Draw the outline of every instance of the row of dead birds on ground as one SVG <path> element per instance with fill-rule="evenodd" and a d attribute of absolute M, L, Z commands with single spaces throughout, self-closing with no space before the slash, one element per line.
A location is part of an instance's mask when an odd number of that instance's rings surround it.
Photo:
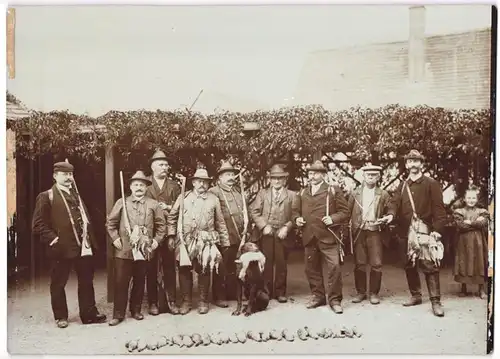
<path fill-rule="evenodd" d="M 141 338 L 127 341 L 125 345 L 129 352 L 137 351 L 141 352 L 147 349 L 152 351 L 167 346 L 189 347 L 206 346 L 211 344 L 220 345 L 231 343 L 245 343 L 249 340 L 260 342 L 265 342 L 272 340 L 294 342 L 297 338 L 304 341 L 310 339 L 351 338 L 358 338 L 362 335 L 355 326 L 350 330 L 345 326 L 336 330 L 329 328 L 324 328 L 319 331 L 313 330 L 306 326 L 294 331 L 286 329 L 280 330 L 274 329 L 270 331 L 243 331 L 227 334 L 222 332 L 218 332 L 213 334 L 202 334 L 185 335 L 179 334 L 172 337 L 163 335 L 158 337 L 152 337 L 148 340 Z"/>

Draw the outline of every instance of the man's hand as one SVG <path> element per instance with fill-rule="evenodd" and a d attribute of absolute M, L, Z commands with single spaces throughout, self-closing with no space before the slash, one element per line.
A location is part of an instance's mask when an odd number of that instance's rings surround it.
<path fill-rule="evenodd" d="M 333 225 L 333 222 L 330 216 L 325 216 L 322 218 L 322 222 L 327 226 L 329 226 Z"/>
<path fill-rule="evenodd" d="M 288 233 L 288 229 L 285 225 L 284 227 L 280 228 L 277 234 L 277 235 L 279 239 L 283 240 L 287 237 Z"/>
<path fill-rule="evenodd" d="M 441 238 L 441 234 L 440 234 L 437 232 L 434 231 L 430 233 L 430 236 L 434 238 L 436 240 L 440 240 Z"/>
<path fill-rule="evenodd" d="M 159 202 L 159 206 L 160 206 L 162 210 L 167 210 L 167 204 L 163 202 Z"/>
<path fill-rule="evenodd" d="M 464 220 L 464 224 L 470 225 L 473 223 L 469 220 Z"/>
<path fill-rule="evenodd" d="M 296 219 L 296 225 L 299 227 L 303 227 L 306 223 L 303 217 L 300 217 Z"/>
<path fill-rule="evenodd" d="M 118 238 L 113 241 L 113 245 L 116 249 L 121 250 L 123 247 L 121 241 L 121 240 L 122 239 Z"/>
<path fill-rule="evenodd" d="M 53 238 L 55 239 L 51 241 L 49 245 L 51 248 L 54 244 L 58 243 L 58 238 L 60 237 L 55 237 L 57 238 Z"/>
<path fill-rule="evenodd" d="M 377 222 L 380 224 L 388 224 L 392 222 L 394 218 L 395 217 L 391 214 L 390 214 L 378 219 Z"/>
<path fill-rule="evenodd" d="M 151 248 L 153 251 L 157 249 L 159 244 L 158 243 L 156 239 L 153 239 L 152 242 Z"/>
<path fill-rule="evenodd" d="M 270 235 L 272 232 L 272 227 L 270 225 L 266 225 L 263 230 L 263 235 Z"/>
<path fill-rule="evenodd" d="M 169 236 L 167 240 L 167 245 L 169 250 L 172 251 L 175 249 L 175 237 L 173 236 Z"/>

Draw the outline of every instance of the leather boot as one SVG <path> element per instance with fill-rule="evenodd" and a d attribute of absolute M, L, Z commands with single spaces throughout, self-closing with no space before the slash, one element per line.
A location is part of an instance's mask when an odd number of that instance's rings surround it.
<path fill-rule="evenodd" d="M 442 317 L 444 316 L 444 311 L 440 301 L 441 297 L 440 292 L 440 288 L 439 271 L 438 273 L 426 274 L 426 281 L 429 293 L 430 300 L 432 305 L 432 309 L 435 316 Z"/>
<path fill-rule="evenodd" d="M 209 294 L 210 278 L 210 274 L 199 274 L 198 277 L 198 281 L 199 295 L 200 297 L 198 306 L 198 310 L 199 314 L 204 314 L 208 313 L 209 309 L 209 302 L 208 298 Z"/>
<path fill-rule="evenodd" d="M 381 286 L 382 272 L 378 271 L 371 270 L 370 275 L 370 303 L 375 305 L 380 303 L 379 293 Z"/>
<path fill-rule="evenodd" d="M 358 269 L 355 269 L 354 274 L 355 283 L 355 287 L 357 292 L 357 294 L 352 300 L 353 303 L 359 303 L 366 299 L 366 272 Z"/>
<path fill-rule="evenodd" d="M 179 287 L 182 297 L 182 304 L 179 310 L 179 314 L 185 315 L 191 311 L 192 307 L 192 288 L 193 282 L 191 269 L 181 268 L 179 270 Z"/>
<path fill-rule="evenodd" d="M 404 269 L 405 271 L 409 289 L 411 294 L 411 298 L 407 301 L 402 304 L 407 307 L 422 304 L 421 284 L 419 274 L 415 267 L 409 267 Z"/>

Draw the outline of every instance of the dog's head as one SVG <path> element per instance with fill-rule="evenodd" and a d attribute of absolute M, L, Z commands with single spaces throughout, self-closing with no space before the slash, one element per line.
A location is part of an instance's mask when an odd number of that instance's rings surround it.
<path fill-rule="evenodd" d="M 265 264 L 266 258 L 255 243 L 248 242 L 243 245 L 241 252 L 242 253 L 239 258 L 234 261 L 241 266 L 241 270 L 239 272 L 239 278 L 243 281 L 248 269 L 251 269 L 252 272 L 255 272 L 257 268 L 261 275 L 262 271 L 263 272 Z M 258 273 L 254 273 L 253 277 L 254 276 Z"/>

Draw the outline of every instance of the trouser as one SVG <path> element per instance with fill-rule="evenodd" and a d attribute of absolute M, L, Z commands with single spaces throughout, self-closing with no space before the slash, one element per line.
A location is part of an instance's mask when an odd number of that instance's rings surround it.
<path fill-rule="evenodd" d="M 160 261 L 163 273 L 163 282 L 164 284 L 168 302 L 175 302 L 176 298 L 176 283 L 175 256 L 175 251 L 169 249 L 167 243 L 163 243 L 154 253 L 153 257 L 147 264 L 147 277 L 146 281 L 147 285 L 147 291 L 148 303 L 151 307 L 152 304 L 158 305 L 158 277 L 159 263 Z"/>
<path fill-rule="evenodd" d="M 219 268 L 219 273 L 213 272 L 212 287 L 212 296 L 214 301 L 221 300 L 236 300 L 236 288 L 237 284 L 236 269 L 236 264 L 235 262 L 239 246 L 239 244 L 234 244 L 228 247 L 218 247 L 222 255 L 222 262 Z"/>
<path fill-rule="evenodd" d="M 53 314 L 55 320 L 68 319 L 68 310 L 65 289 L 72 266 L 74 266 L 77 275 L 78 291 L 79 314 L 82 321 L 93 319 L 98 313 L 96 306 L 93 282 L 94 269 L 93 256 L 85 256 L 68 259 L 64 258 L 54 260 L 52 267 L 50 287 L 51 303 Z"/>
<path fill-rule="evenodd" d="M 192 262 L 193 266 L 185 266 L 179 267 L 179 287 L 182 297 L 183 302 L 191 304 L 192 302 L 193 276 L 193 269 L 198 275 L 198 285 L 200 298 L 200 302 L 208 303 L 208 298 L 210 283 L 210 271 L 208 270 L 204 273 L 202 273 L 200 264 L 196 258 Z"/>
<path fill-rule="evenodd" d="M 381 233 L 378 231 L 359 230 L 356 234 L 357 238 L 354 247 L 355 270 L 354 271 L 355 286 L 358 294 L 366 294 L 367 290 L 367 279 L 366 275 L 367 269 L 367 265 L 370 265 L 370 280 L 369 285 L 371 294 L 378 294 L 381 286 L 382 272 L 382 267 L 383 247 Z"/>
<path fill-rule="evenodd" d="M 327 292 L 330 305 L 340 304 L 342 300 L 342 279 L 340 261 L 340 249 L 338 243 L 326 243 L 318 241 L 315 237 L 305 247 L 305 255 L 306 259 L 305 268 L 305 273 L 309 283 L 312 295 L 321 300 L 325 300 L 325 289 L 323 275 L 323 267 L 327 268 Z"/>
<path fill-rule="evenodd" d="M 406 258 L 405 272 L 410 292 L 413 297 L 418 298 L 422 298 L 421 283 L 419 274 L 419 270 L 424 273 L 431 302 L 440 302 L 441 297 L 440 288 L 439 267 L 435 265 L 432 261 L 420 259 L 415 260 L 415 265 Z M 401 246 L 405 249 L 405 253 L 407 253 L 407 238 L 403 239 L 405 245 Z"/>
<path fill-rule="evenodd" d="M 147 271 L 147 261 L 135 261 L 131 259 L 127 259 L 115 258 L 115 272 L 114 295 L 114 307 L 113 318 L 118 319 L 123 319 L 125 316 L 127 305 L 130 282 L 132 279 L 132 288 L 130 293 L 129 308 L 132 314 L 141 312 L 141 306 L 144 295 L 146 271 Z"/>
<path fill-rule="evenodd" d="M 285 296 L 286 292 L 287 276 L 287 268 L 288 250 L 284 244 L 284 240 L 279 239 L 276 234 L 270 235 L 262 236 L 261 245 L 261 249 L 266 259 L 263 275 L 271 298 L 276 298 L 280 296 Z"/>

